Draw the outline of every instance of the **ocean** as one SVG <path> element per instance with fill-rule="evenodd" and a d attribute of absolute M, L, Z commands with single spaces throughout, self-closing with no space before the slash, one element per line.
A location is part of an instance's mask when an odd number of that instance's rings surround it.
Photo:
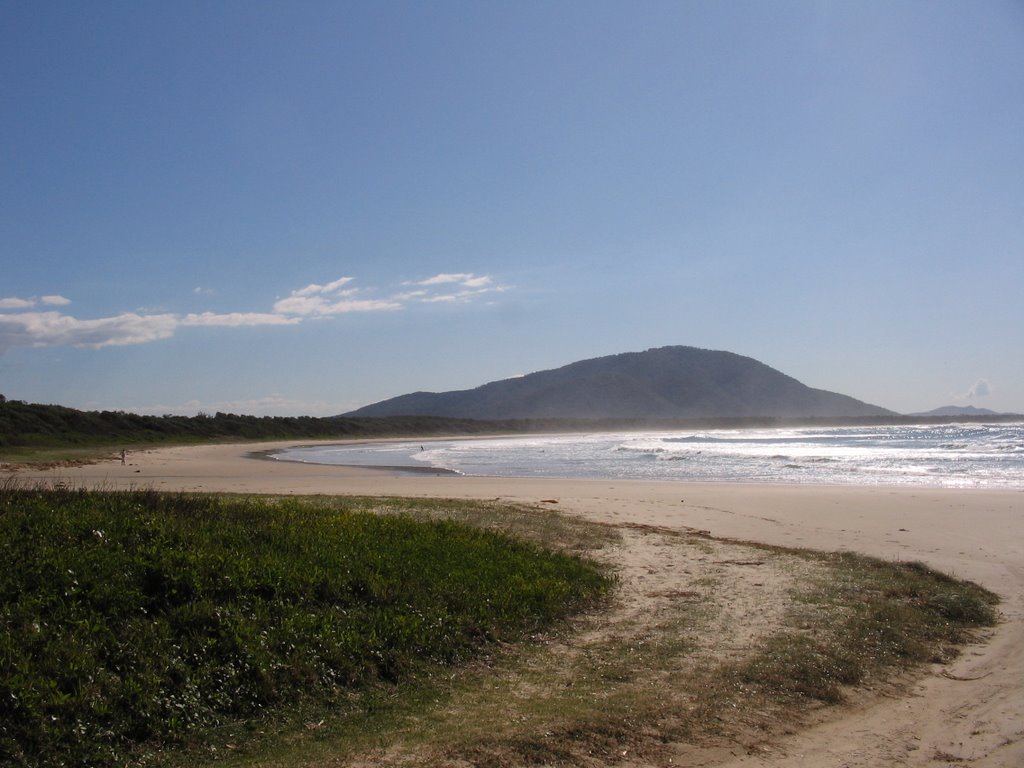
<path fill-rule="evenodd" d="M 974 488 L 1024 489 L 1024 423 L 974 424 L 672 431 L 542 435 L 297 447 L 273 454 L 275 459 L 323 464 L 401 467 L 485 476 L 836 484 Z"/>

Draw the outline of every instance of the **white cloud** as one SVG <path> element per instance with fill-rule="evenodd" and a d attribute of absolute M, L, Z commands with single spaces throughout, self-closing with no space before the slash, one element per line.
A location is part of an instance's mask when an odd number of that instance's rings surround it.
<path fill-rule="evenodd" d="M 35 300 L 23 299 L 15 297 L 9 297 L 0 299 L 0 309 L 26 309 L 35 306 Z"/>
<path fill-rule="evenodd" d="M 279 300 L 273 304 L 273 312 L 280 315 L 307 316 L 323 314 L 328 302 L 320 297 L 301 296 L 294 293 L 287 298 Z"/>
<path fill-rule="evenodd" d="M 40 303 L 51 306 L 65 306 L 72 302 L 60 295 L 45 295 L 41 299 L 10 297 L 0 300 L 0 322 L 0 352 L 13 347 L 73 346 L 92 349 L 146 343 L 172 337 L 179 327 L 238 327 L 296 325 L 308 318 L 321 318 L 352 313 L 380 312 L 401 310 L 409 303 L 466 303 L 483 294 L 508 290 L 503 286 L 494 285 L 491 277 L 469 273 L 444 273 L 412 284 L 420 288 L 383 297 L 371 297 L 373 292 L 347 286 L 355 280 L 346 276 L 325 284 L 311 284 L 293 291 L 286 297 L 275 302 L 269 312 L 190 313 L 183 315 L 160 310 L 140 311 L 93 319 L 82 319 L 57 311 L 28 311 Z M 434 293 L 433 286 L 449 286 L 445 293 Z M 208 289 L 196 288 L 193 293 L 206 293 Z"/>
<path fill-rule="evenodd" d="M 423 280 L 414 282 L 413 284 L 427 286 L 433 285 L 457 283 L 472 276 L 471 274 L 459 273 L 443 273 Z"/>
<path fill-rule="evenodd" d="M 144 315 L 128 313 L 106 318 L 84 320 L 52 311 L 0 315 L 0 350 L 16 346 L 28 346 L 35 347 L 68 345 L 96 349 L 108 346 L 117 346 L 143 343 L 171 337 L 179 322 L 172 314 Z"/>
<path fill-rule="evenodd" d="M 461 284 L 465 285 L 482 280 L 486 282 L 490 282 L 490 277 L 479 277 L 472 273 L 442 273 L 421 281 L 412 283 L 416 285 L 426 286 L 448 284 Z"/>
<path fill-rule="evenodd" d="M 354 299 L 361 292 L 356 288 L 341 289 L 354 281 L 353 277 L 343 277 L 325 285 L 313 284 L 291 292 L 289 296 L 274 303 L 273 312 L 281 315 L 303 317 L 319 317 L 359 312 L 393 311 L 403 308 L 402 298 L 397 297 L 382 299 Z"/>
<path fill-rule="evenodd" d="M 319 296 L 308 297 L 294 295 L 278 301 L 273 306 L 273 313 L 284 316 L 303 317 L 326 316 L 357 312 L 388 311 L 402 309 L 402 303 L 396 300 L 366 300 L 343 299 L 336 301 L 329 301 Z"/>
<path fill-rule="evenodd" d="M 419 300 L 424 303 L 456 303 L 460 300 L 459 298 L 460 294 L 437 294 L 424 297 Z"/>
<path fill-rule="evenodd" d="M 341 314 L 353 312 L 390 311 L 402 309 L 403 305 L 400 302 L 392 300 L 343 300 L 329 305 L 327 314 Z"/>
<path fill-rule="evenodd" d="M 991 394 L 992 389 L 989 383 L 986 379 L 978 379 L 969 389 L 966 395 L 967 398 L 984 397 Z"/>
<path fill-rule="evenodd" d="M 407 301 L 414 300 L 429 296 L 429 292 L 426 290 L 418 290 L 414 291 L 410 291 L 397 294 L 392 297 L 394 301 Z"/>
<path fill-rule="evenodd" d="M 191 313 L 180 320 L 180 326 L 221 327 L 233 327 L 271 325 L 292 325 L 300 322 L 299 318 L 282 316 L 278 314 L 268 313 L 228 313 L 220 314 L 209 312 L 199 314 Z"/>
<path fill-rule="evenodd" d="M 488 293 L 505 291 L 508 287 L 493 285 L 493 280 L 490 276 L 471 273 L 442 273 L 420 281 L 411 282 L 406 284 L 424 287 L 430 289 L 436 286 L 459 286 L 461 290 L 449 291 L 442 293 L 432 293 L 422 290 L 400 295 L 424 303 L 444 303 L 451 304 L 468 302 L 481 295 Z"/>
<path fill-rule="evenodd" d="M 419 299 L 422 303 L 466 303 L 474 299 L 479 296 L 490 293 L 499 293 L 508 290 L 500 285 L 492 288 L 486 288 L 473 290 L 471 289 L 459 291 L 452 293 L 430 295 Z"/>
<path fill-rule="evenodd" d="M 326 294 L 335 293 L 338 289 L 354 280 L 352 277 L 342 277 L 326 285 L 312 284 L 292 292 L 291 296 L 312 296 L 320 294 Z"/>
<path fill-rule="evenodd" d="M 6 309 L 9 310 L 30 309 L 40 303 L 51 306 L 63 306 L 68 305 L 72 302 L 63 296 L 57 295 L 46 295 L 38 299 L 34 298 L 26 299 L 16 297 L 0 298 L 0 310 Z"/>

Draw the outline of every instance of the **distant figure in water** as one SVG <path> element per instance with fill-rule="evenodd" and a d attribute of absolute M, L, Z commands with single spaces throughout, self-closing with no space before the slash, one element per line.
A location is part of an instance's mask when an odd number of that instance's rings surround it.
<path fill-rule="evenodd" d="M 424 446 L 423 448 L 422 444 L 420 448 L 421 452 L 424 451 Z"/>
<path fill-rule="evenodd" d="M 122 449 L 120 453 L 121 464 L 125 466 L 126 460 L 126 450 Z"/>

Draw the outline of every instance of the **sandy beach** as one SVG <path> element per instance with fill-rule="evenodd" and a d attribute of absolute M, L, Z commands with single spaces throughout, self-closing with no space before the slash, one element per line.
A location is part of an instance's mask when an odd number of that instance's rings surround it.
<path fill-rule="evenodd" d="M 969 765 L 1006 768 L 1024 765 L 1024 492 L 907 488 L 499 478 L 468 477 L 314 465 L 253 458 L 250 454 L 295 444 L 290 442 L 167 448 L 129 453 L 124 466 L 118 458 L 87 466 L 18 472 L 20 479 L 103 487 L 255 494 L 335 494 L 498 499 L 547 507 L 602 523 L 634 523 L 706 531 L 717 537 L 827 550 L 852 550 L 889 559 L 916 560 L 983 585 L 1001 595 L 1003 621 L 988 642 L 968 647 L 960 658 L 919 682 L 907 697 L 877 699 L 866 705 L 841 709 L 834 717 L 780 741 L 769 755 L 739 755 L 716 764 L 743 766 L 916 766 Z"/>

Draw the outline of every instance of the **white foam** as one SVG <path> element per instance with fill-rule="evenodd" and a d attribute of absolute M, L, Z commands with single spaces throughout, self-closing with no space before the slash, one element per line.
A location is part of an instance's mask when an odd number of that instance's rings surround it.
<path fill-rule="evenodd" d="M 712 430 L 696 432 L 658 432 L 569 435 L 537 435 L 502 438 L 432 441 L 424 447 L 417 441 L 292 449 L 278 454 L 276 458 L 318 463 L 407 466 L 426 465 L 470 475 L 613 478 L 750 482 L 792 482 L 838 484 L 1024 488 L 1024 424 L 994 424 L 811 429 Z"/>

